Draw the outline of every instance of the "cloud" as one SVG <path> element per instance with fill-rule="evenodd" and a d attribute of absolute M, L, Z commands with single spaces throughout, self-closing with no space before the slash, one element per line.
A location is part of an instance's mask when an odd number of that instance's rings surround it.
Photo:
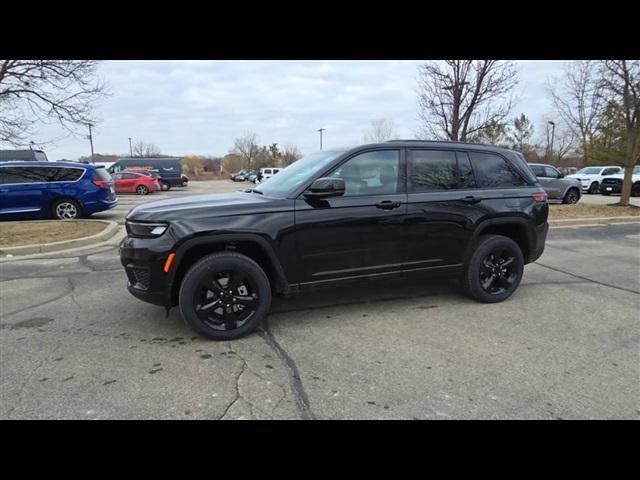
<path fill-rule="evenodd" d="M 128 151 L 128 138 L 157 144 L 167 154 L 195 153 L 221 155 L 228 151 L 235 137 L 248 130 L 256 132 L 263 143 L 297 144 L 304 153 L 318 149 L 318 127 L 326 128 L 323 139 L 326 148 L 358 142 L 372 119 L 388 118 L 396 123 L 399 136 L 412 138 L 417 125 L 416 90 L 417 61 L 106 61 L 101 65 L 100 74 L 109 84 L 113 95 L 103 102 L 98 114 L 102 121 L 94 131 L 94 143 L 97 153 L 124 153 Z M 546 61 L 536 62 L 518 62 L 521 80 L 518 93 L 521 99 L 514 113 L 524 112 L 537 121 L 551 109 L 544 92 L 545 77 L 560 74 L 561 62 Z M 50 158 L 75 158 L 89 153 L 88 140 L 68 137 L 47 149 Z M 55 126 L 42 126 L 41 139 L 60 136 Z"/>

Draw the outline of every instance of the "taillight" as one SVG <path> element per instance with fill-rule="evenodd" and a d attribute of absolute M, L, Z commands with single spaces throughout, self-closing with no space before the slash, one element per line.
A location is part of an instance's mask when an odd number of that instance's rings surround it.
<path fill-rule="evenodd" d="M 107 181 L 95 180 L 96 179 L 92 180 L 92 183 L 98 187 L 103 188 L 109 188 L 111 184 L 112 183 Z"/>
<path fill-rule="evenodd" d="M 532 194 L 532 198 L 537 202 L 546 202 L 548 197 L 548 194 L 545 192 L 537 192 Z"/>

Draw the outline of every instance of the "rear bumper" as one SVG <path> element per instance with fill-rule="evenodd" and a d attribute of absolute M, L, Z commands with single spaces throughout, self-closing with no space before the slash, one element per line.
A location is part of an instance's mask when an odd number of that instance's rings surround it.
<path fill-rule="evenodd" d="M 549 227 L 548 222 L 544 222 L 544 224 L 536 227 L 535 234 L 535 241 L 533 247 L 530 252 L 528 261 L 525 263 L 532 263 L 542 256 L 545 248 L 546 239 L 548 232 Z"/>
<path fill-rule="evenodd" d="M 118 199 L 116 198 L 113 200 L 100 200 L 89 203 L 85 203 L 83 207 L 85 212 L 90 214 L 114 208 L 118 205 Z"/>

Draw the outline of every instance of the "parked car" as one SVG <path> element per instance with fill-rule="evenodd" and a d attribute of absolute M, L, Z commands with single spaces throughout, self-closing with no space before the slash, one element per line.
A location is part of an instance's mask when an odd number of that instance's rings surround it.
<path fill-rule="evenodd" d="M 197 333 L 215 340 L 232 340 L 253 331 L 269 312 L 272 295 L 283 295 L 316 287 L 395 277 L 418 278 L 422 275 L 448 274 L 458 276 L 470 296 L 480 302 L 500 302 L 511 296 L 519 285 L 525 266 L 542 255 L 548 228 L 548 196 L 520 153 L 492 146 L 452 142 L 395 141 L 343 150 L 326 150 L 306 156 L 255 188 L 240 191 L 152 202 L 133 208 L 126 217 L 127 237 L 120 243 L 120 256 L 127 275 L 129 293 L 142 300 L 170 308 L 177 304 L 184 319 Z"/>
<path fill-rule="evenodd" d="M 580 200 L 581 196 L 582 183 L 578 179 L 565 177 L 561 172 L 551 165 L 532 163 L 528 165 L 536 176 L 547 193 L 550 200 L 555 200 L 560 201 L 565 204 L 575 204 Z"/>
<path fill-rule="evenodd" d="M 623 168 L 619 174 L 611 175 L 602 180 L 600 187 L 600 193 L 604 195 L 610 195 L 613 193 L 621 193 L 624 176 L 624 170 Z M 631 196 L 640 196 L 640 166 L 635 166 L 632 173 L 632 183 Z"/>
<path fill-rule="evenodd" d="M 113 174 L 112 176 L 114 183 L 116 193 L 136 193 L 139 195 L 146 195 L 152 192 L 160 190 L 161 188 L 159 181 L 148 174 L 125 171 Z"/>
<path fill-rule="evenodd" d="M 580 180 L 583 191 L 592 194 L 599 194 L 601 181 L 607 176 L 617 174 L 621 172 L 622 168 L 618 166 L 592 166 L 590 167 L 586 167 L 574 174 L 568 175 L 565 178 L 574 178 Z"/>
<path fill-rule="evenodd" d="M 261 168 L 258 173 L 256 181 L 253 183 L 259 183 L 263 182 L 267 180 L 276 174 L 279 173 L 282 168 L 271 167 L 267 167 L 265 168 Z"/>
<path fill-rule="evenodd" d="M 231 175 L 230 178 L 234 181 L 247 181 L 249 178 L 249 176 L 255 174 L 255 171 L 251 170 L 240 170 L 240 171 Z"/>
<path fill-rule="evenodd" d="M 9 161 L 49 161 L 44 151 L 40 150 L 34 150 L 28 149 L 26 150 L 0 150 L 0 161 L 4 162 Z"/>
<path fill-rule="evenodd" d="M 108 169 L 109 174 L 113 174 L 125 170 L 147 170 L 157 174 L 160 178 L 160 185 L 162 190 L 168 190 L 172 187 L 176 187 L 183 186 L 181 159 L 176 157 L 155 157 L 151 158 L 139 157 L 134 158 L 121 158 Z"/>
<path fill-rule="evenodd" d="M 118 203 L 111 177 L 103 167 L 71 162 L 21 162 L 0 162 L 0 219 L 6 220 L 19 219 L 40 219 L 51 218 L 64 220 L 75 219 L 115 207 Z"/>
<path fill-rule="evenodd" d="M 253 182 L 251 183 L 256 183 L 257 178 L 257 174 L 255 173 L 252 174 L 248 176 L 248 181 Z"/>

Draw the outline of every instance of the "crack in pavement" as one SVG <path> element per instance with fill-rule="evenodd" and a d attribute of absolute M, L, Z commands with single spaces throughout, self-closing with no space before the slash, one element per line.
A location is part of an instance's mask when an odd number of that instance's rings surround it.
<path fill-rule="evenodd" d="M 535 264 L 545 268 L 577 278 L 593 283 L 612 288 L 640 295 L 640 291 L 635 290 L 606 283 L 591 279 L 587 277 L 576 274 L 554 267 L 537 262 Z"/>
<path fill-rule="evenodd" d="M 315 420 L 316 418 L 310 407 L 310 403 L 303 384 L 299 371 L 295 362 L 289 355 L 286 350 L 282 347 L 273 334 L 269 326 L 268 317 L 264 321 L 264 326 L 259 329 L 258 333 L 265 341 L 270 348 L 275 352 L 282 363 L 290 371 L 291 377 L 291 385 L 296 401 L 297 406 L 302 418 L 306 420 Z"/>
<path fill-rule="evenodd" d="M 58 296 L 52 299 L 48 300 L 32 305 L 22 308 L 13 311 L 8 313 L 4 313 L 1 318 L 7 318 L 14 315 L 25 311 L 34 308 L 40 307 L 47 304 L 55 302 L 64 298 L 72 292 L 73 287 L 70 283 L 68 287 L 64 292 Z"/>
<path fill-rule="evenodd" d="M 221 416 L 218 417 L 218 420 L 222 420 L 227 414 L 233 405 L 235 405 L 240 398 L 242 398 L 240 391 L 240 385 L 239 387 L 240 380 L 247 368 L 247 363 L 245 359 L 242 359 L 243 363 L 242 367 L 236 378 L 235 387 L 236 394 L 235 397 L 225 409 Z"/>

